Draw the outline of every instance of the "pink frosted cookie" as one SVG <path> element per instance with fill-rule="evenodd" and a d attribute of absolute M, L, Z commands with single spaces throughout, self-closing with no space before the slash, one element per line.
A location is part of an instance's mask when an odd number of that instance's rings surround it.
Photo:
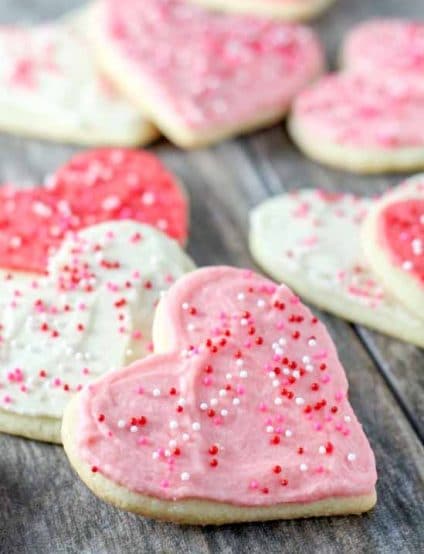
<path fill-rule="evenodd" d="M 162 299 L 155 316 L 154 329 L 155 355 L 97 381 L 75 398 L 66 410 L 62 431 L 64 446 L 72 464 L 86 484 L 100 497 L 122 508 L 151 517 L 185 523 L 208 524 L 340 514 L 360 513 L 372 508 L 376 501 L 376 471 L 373 453 L 348 401 L 348 384 L 334 345 L 325 328 L 287 287 L 278 285 L 250 271 L 224 267 L 200 269 L 179 280 Z"/>
<path fill-rule="evenodd" d="M 217 14 L 179 0 L 121 0 L 103 0 L 93 8 L 91 20 L 91 30 L 98 60 L 107 75 L 148 114 L 169 138 L 183 147 L 193 147 L 209 143 L 277 121 L 284 116 L 294 95 L 322 71 L 324 64 L 322 49 L 313 32 L 308 28 L 257 18 Z"/>
<path fill-rule="evenodd" d="M 301 150 L 310 157 L 329 165 L 360 173 L 368 173 L 411 170 L 424 167 L 424 128 L 422 124 L 424 117 L 424 80 L 404 76 L 401 80 L 396 74 L 378 75 L 378 79 L 372 79 L 368 75 L 359 73 L 343 73 L 327 76 L 300 94 L 295 100 L 289 124 L 290 134 Z"/>
<path fill-rule="evenodd" d="M 114 148 L 89 151 L 75 156 L 49 179 L 46 188 L 18 189 L 9 186 L 0 188 L 0 267 L 17 270 L 43 273 L 46 269 L 48 255 L 56 249 L 69 231 L 74 231 L 102 221 L 128 219 L 150 224 L 184 244 L 187 237 L 188 213 L 187 201 L 175 177 L 167 171 L 158 158 L 148 152 Z"/>
<path fill-rule="evenodd" d="M 385 74 L 392 72 L 400 78 L 406 77 L 416 77 L 424 82 L 424 23 L 397 19 L 378 19 L 365 22 L 353 29 L 346 39 L 343 49 L 342 58 L 343 64 L 346 69 L 363 72 L 373 77 L 378 73 Z"/>
<path fill-rule="evenodd" d="M 154 310 L 162 292 L 184 273 L 193 269 L 192 263 L 175 241 L 150 226 L 130 221 L 111 221 L 89 227 L 69 237 L 49 260 L 49 273 L 44 277 L 33 279 L 19 275 L 2 277 L 0 283 L 0 431 L 46 441 L 60 442 L 61 419 L 66 402 L 87 383 L 112 369 L 121 367 L 151 352 L 151 332 Z"/>
<path fill-rule="evenodd" d="M 0 130 L 51 140 L 96 145 L 127 145 L 146 144 L 158 136 L 158 132 L 140 113 L 132 104 L 118 94 L 111 85 L 99 73 L 91 57 L 87 54 L 88 46 L 79 23 L 74 21 L 31 27 L 2 26 L 0 30 Z"/>
<path fill-rule="evenodd" d="M 371 247 L 369 240 L 370 233 L 366 232 L 361 246 L 361 234 L 367 214 L 381 203 L 369 199 L 347 194 L 334 194 L 315 189 L 305 189 L 271 198 L 254 209 L 251 216 L 250 247 L 253 257 L 262 268 L 276 280 L 286 282 L 304 298 L 326 310 L 351 321 L 365 325 L 401 339 L 424 347 L 424 322 L 416 314 L 401 303 L 389 288 L 385 289 L 386 282 L 382 274 L 374 270 L 373 258 L 371 254 L 367 263 L 364 255 Z M 423 176 L 413 179 L 398 189 L 405 190 L 424 180 Z M 414 247 L 418 253 L 420 243 L 416 240 Z M 406 242 L 411 245 L 414 238 Z M 418 262 L 419 256 L 414 257 Z"/>
<path fill-rule="evenodd" d="M 330 6 L 335 0 L 188 0 L 209 8 L 232 12 L 256 14 L 289 21 L 297 21 L 310 19 L 318 15 Z"/>
<path fill-rule="evenodd" d="M 369 265 L 388 290 L 423 321 L 424 319 L 424 173 L 408 181 L 403 185 L 388 192 L 375 204 L 365 220 L 362 237 L 362 246 Z"/>

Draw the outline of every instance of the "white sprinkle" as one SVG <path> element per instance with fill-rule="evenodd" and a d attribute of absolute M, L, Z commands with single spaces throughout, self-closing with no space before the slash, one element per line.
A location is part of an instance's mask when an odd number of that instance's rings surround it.
<path fill-rule="evenodd" d="M 193 323 L 189 323 L 187 326 L 187 329 L 189 332 L 194 330 L 195 329 L 195 325 Z"/>
<path fill-rule="evenodd" d="M 305 365 L 306 364 L 310 362 L 310 357 L 306 355 L 302 357 L 302 361 Z"/>
<path fill-rule="evenodd" d="M 134 433 L 138 431 L 138 427 L 136 425 L 132 425 L 130 428 L 130 432 Z"/>
<path fill-rule="evenodd" d="M 274 431 L 274 427 L 270 425 L 269 424 L 266 428 L 266 432 L 268 433 L 272 433 Z"/>
<path fill-rule="evenodd" d="M 154 204 L 155 200 L 155 195 L 151 192 L 146 192 L 142 195 L 141 200 L 144 205 L 150 205 Z"/>
<path fill-rule="evenodd" d="M 156 397 L 160 396 L 161 392 L 159 388 L 155 388 L 154 390 L 153 388 L 153 396 Z"/>
<path fill-rule="evenodd" d="M 236 365 L 240 367 L 243 366 L 244 362 L 243 360 L 239 358 L 239 359 L 236 360 Z"/>
<path fill-rule="evenodd" d="M 234 404 L 232 405 L 239 405 L 240 403 L 240 399 L 238 398 L 234 398 L 232 403 Z"/>
<path fill-rule="evenodd" d="M 155 452 L 152 453 L 152 458 L 155 460 L 159 458 L 159 453 L 155 451 Z"/>
<path fill-rule="evenodd" d="M 219 390 L 219 396 L 221 397 L 225 397 L 227 393 L 228 392 L 224 389 L 220 389 L 222 390 Z"/>
<path fill-rule="evenodd" d="M 240 301 L 244 300 L 245 299 L 245 295 L 244 293 L 240 293 L 237 295 L 237 299 Z"/>
<path fill-rule="evenodd" d="M 302 397 L 297 397 L 295 400 L 296 404 L 298 405 L 302 405 L 306 402 L 305 401 Z"/>
<path fill-rule="evenodd" d="M 344 416 L 344 420 L 346 423 L 350 423 L 351 421 L 351 417 L 349 415 L 345 415 L 347 416 Z"/>
<path fill-rule="evenodd" d="M 184 398 L 180 398 L 178 401 L 178 404 L 182 406 L 184 406 L 186 402 Z"/>
<path fill-rule="evenodd" d="M 211 400 L 210 398 L 210 402 L 211 406 L 216 406 L 218 404 L 218 400 L 216 398 L 212 398 Z"/>
<path fill-rule="evenodd" d="M 274 377 L 275 379 L 276 375 L 274 371 L 270 371 L 268 374 L 269 378 L 273 379 Z"/>
<path fill-rule="evenodd" d="M 194 422 L 192 425 L 192 429 L 195 431 L 199 431 L 201 427 L 200 423 L 198 422 Z"/>
<path fill-rule="evenodd" d="M 177 441 L 175 439 L 171 439 L 168 444 L 169 444 L 170 448 L 175 448 L 177 444 Z"/>
<path fill-rule="evenodd" d="M 305 472 L 308 470 L 308 465 L 304 463 L 301 463 L 299 467 L 300 471 Z"/>
<path fill-rule="evenodd" d="M 352 462 L 356 460 L 356 454 L 354 453 L 349 453 L 347 456 L 347 460 L 350 462 Z"/>
<path fill-rule="evenodd" d="M 243 326 L 247 326 L 248 324 L 248 320 L 246 318 L 242 318 L 240 321 L 240 325 Z"/>
<path fill-rule="evenodd" d="M 221 416 L 226 417 L 228 414 L 228 410 L 224 409 L 222 409 L 220 413 L 221 413 Z"/>
<path fill-rule="evenodd" d="M 298 370 L 294 370 L 292 373 L 293 377 L 297 379 L 300 377 L 300 372 Z"/>
<path fill-rule="evenodd" d="M 281 405 L 282 403 L 282 399 L 280 397 L 276 397 L 278 398 L 275 398 L 274 403 L 276 405 Z"/>
<path fill-rule="evenodd" d="M 289 429 L 288 428 L 285 432 L 285 437 L 290 438 L 293 434 L 293 432 Z"/>
<path fill-rule="evenodd" d="M 102 203 L 102 208 L 106 211 L 111 211 L 120 206 L 121 202 L 118 196 L 109 196 L 104 199 Z"/>
<path fill-rule="evenodd" d="M 278 387 L 280 385 L 280 381 L 278 379 L 274 379 L 272 382 L 273 387 Z"/>
<path fill-rule="evenodd" d="M 316 346 L 317 343 L 315 339 L 312 338 L 308 340 L 308 345 L 312 347 Z"/>
<path fill-rule="evenodd" d="M 183 433 L 182 437 L 184 441 L 188 441 L 190 439 L 190 435 L 186 433 Z"/>
<path fill-rule="evenodd" d="M 313 372 L 314 368 L 315 367 L 311 364 L 307 364 L 305 367 L 306 371 L 309 372 Z"/>
<path fill-rule="evenodd" d="M 402 268 L 406 271 L 410 271 L 413 267 L 413 263 L 410 261 L 404 261 L 402 265 Z"/>
<path fill-rule="evenodd" d="M 119 420 L 118 420 L 117 424 L 119 429 L 120 427 L 121 429 L 125 427 L 125 421 L 121 419 Z"/>
<path fill-rule="evenodd" d="M 412 241 L 412 250 L 414 254 L 414 255 L 419 256 L 423 253 L 423 248 L 422 241 L 419 239 L 417 238 Z"/>
<path fill-rule="evenodd" d="M 200 409 L 203 411 L 206 411 L 208 408 L 208 404 L 204 402 L 203 401 L 200 405 Z"/>
<path fill-rule="evenodd" d="M 226 375 L 226 379 L 229 380 L 233 379 L 232 378 L 232 374 L 231 373 L 227 373 Z"/>
<path fill-rule="evenodd" d="M 169 425 L 170 429 L 174 429 L 178 428 L 178 422 L 174 420 L 171 420 L 169 423 Z"/>
<path fill-rule="evenodd" d="M 323 446 L 321 445 L 318 450 L 320 454 L 325 454 L 326 452 L 326 450 L 325 446 Z"/>
<path fill-rule="evenodd" d="M 265 301 L 263 299 L 259 299 L 257 302 L 257 306 L 261 308 L 265 306 Z"/>
<path fill-rule="evenodd" d="M 190 478 L 190 474 L 187 472 L 182 472 L 181 475 L 181 480 L 184 481 L 188 481 Z"/>
<path fill-rule="evenodd" d="M 285 338 L 281 337 L 278 342 L 279 342 L 280 346 L 282 346 L 286 345 L 287 342 Z"/>
<path fill-rule="evenodd" d="M 182 309 L 184 310 L 188 310 L 189 306 L 190 305 L 186 302 L 185 301 L 182 305 Z"/>
<path fill-rule="evenodd" d="M 245 370 L 241 370 L 239 374 L 240 378 L 247 378 L 248 374 L 249 373 Z"/>

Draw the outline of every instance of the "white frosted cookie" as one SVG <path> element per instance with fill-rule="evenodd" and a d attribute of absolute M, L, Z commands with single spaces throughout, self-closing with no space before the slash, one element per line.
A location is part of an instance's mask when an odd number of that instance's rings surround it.
<path fill-rule="evenodd" d="M 118 3 L 113 0 L 104 0 L 96 5 L 91 13 L 90 26 L 92 42 L 99 65 L 113 82 L 148 115 L 168 138 L 182 147 L 197 147 L 276 122 L 284 117 L 294 96 L 307 84 L 323 71 L 324 57 L 320 43 L 312 30 L 301 26 L 257 18 L 218 13 L 178 0 L 123 0 Z"/>
<path fill-rule="evenodd" d="M 208 267 L 193 272 L 179 280 L 164 296 L 155 315 L 154 328 L 155 354 L 124 369 L 110 373 L 90 384 L 69 403 L 64 415 L 62 433 L 65 450 L 74 469 L 91 490 L 102 499 L 120 508 L 150 517 L 188 524 L 222 524 L 234 522 L 362 513 L 372 508 L 376 501 L 376 470 L 373 452 L 349 402 L 347 380 L 332 340 L 324 326 L 284 284 L 280 286 L 252 271 L 227 267 Z"/>
<path fill-rule="evenodd" d="M 152 351 L 151 332 L 153 313 L 161 293 L 183 274 L 193 269 L 193 264 L 177 243 L 150 226 L 129 221 L 112 221 L 89 227 L 66 240 L 56 254 L 50 258 L 49 275 L 31 280 L 19 278 L 3 278 L 0 284 L 0 328 L 1 332 L 0 355 L 0 431 L 51 442 L 60 442 L 60 425 L 64 407 L 72 395 L 93 379 L 114 368 L 121 368 L 131 361 L 142 357 Z"/>
<path fill-rule="evenodd" d="M 158 132 L 131 103 L 118 94 L 111 83 L 100 75 L 89 53 L 89 47 L 81 26 L 72 18 L 69 23 L 55 23 L 32 27 L 4 26 L 0 28 L 0 130 L 44 139 L 90 145 L 117 145 L 128 146 L 148 143 L 158 136 Z"/>
<path fill-rule="evenodd" d="M 410 179 L 398 187 L 391 190 L 374 203 L 364 222 L 362 233 L 362 246 L 367 262 L 375 274 L 393 296 L 399 299 L 405 307 L 418 316 L 424 322 L 424 173 Z"/>
<path fill-rule="evenodd" d="M 323 191 L 306 189 L 272 198 L 255 208 L 251 215 L 250 242 L 251 253 L 258 264 L 276 280 L 285 282 L 304 298 L 326 310 L 351 321 L 365 325 L 390 335 L 424 347 L 424 323 L 384 289 L 382 281 L 368 268 L 362 251 L 360 236 L 362 223 L 374 201 L 348 194 L 327 193 Z"/>
<path fill-rule="evenodd" d="M 289 131 L 292 138 L 299 148 L 308 156 L 325 164 L 357 173 L 373 173 L 416 170 L 424 167 L 424 128 L 421 122 L 424 117 L 424 80 L 407 77 L 401 79 L 395 74 L 379 74 L 378 79 L 372 79 L 367 74 L 345 72 L 326 76 L 296 97 L 289 122 Z"/>
<path fill-rule="evenodd" d="M 336 0 L 189 0 L 193 2 L 212 9 L 216 9 L 230 12 L 255 14 L 290 21 L 300 21 L 312 19 L 321 13 L 331 5 Z"/>

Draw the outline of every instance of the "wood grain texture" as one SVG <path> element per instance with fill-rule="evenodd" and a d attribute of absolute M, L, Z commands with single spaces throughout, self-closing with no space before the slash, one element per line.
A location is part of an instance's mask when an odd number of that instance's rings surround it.
<path fill-rule="evenodd" d="M 376 454 L 379 474 L 379 500 L 375 510 L 365 516 L 229 526 L 203 529 L 154 522 L 121 512 L 98 501 L 77 479 L 70 468 L 61 448 L 0 435 L 0 552 L 9 554 L 66 553 L 110 554 L 153 553 L 300 553 L 304 554 L 421 552 L 424 541 L 424 451 L 418 435 L 423 428 L 424 361 L 422 351 L 325 314 L 321 315 L 336 343 L 349 378 L 351 402 L 369 437 Z M 245 138 L 226 142 L 209 149 L 185 153 L 162 141 L 152 148 L 187 185 L 192 202 L 192 229 L 189 251 L 199 265 L 224 263 L 240 266 L 253 266 L 247 247 L 248 211 L 268 196 L 296 187 L 317 186 L 366 194 L 384 190 L 398 181 L 397 177 L 359 177 L 328 170 L 302 157 L 288 141 L 283 128 L 279 126 Z M 26 185 L 38 183 L 77 149 L 0 135 L 0 180 Z M 315 26 L 326 43 L 332 61 L 344 32 L 356 22 L 372 15 L 424 16 L 422 0 L 340 0 Z M 0 4 L 0 22 L 25 22 L 47 20 L 83 3 L 71 0 L 3 0 Z"/>

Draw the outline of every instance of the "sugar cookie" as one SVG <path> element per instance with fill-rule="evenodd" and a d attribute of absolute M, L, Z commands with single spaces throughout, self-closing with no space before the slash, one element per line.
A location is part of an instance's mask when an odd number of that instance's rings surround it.
<path fill-rule="evenodd" d="M 377 79 L 370 79 L 369 75 L 353 73 L 343 73 L 327 76 L 311 87 L 301 93 L 295 100 L 289 124 L 290 135 L 302 151 L 313 159 L 332 166 L 360 173 L 372 173 L 396 171 L 410 171 L 424 167 L 424 128 L 421 123 L 424 117 L 424 81 L 405 77 L 401 79 L 396 75 L 390 74 L 386 76 L 381 73 Z"/>
<path fill-rule="evenodd" d="M 140 113 L 135 107 L 117 93 L 109 82 L 99 74 L 88 52 L 89 48 L 84 33 L 73 23 L 55 23 L 34 27 L 3 26 L 0 31 L 0 130 L 44 139 L 90 145 L 130 145 L 145 144 L 158 137 L 158 132 Z"/>
<path fill-rule="evenodd" d="M 325 328 L 287 287 L 277 285 L 250 271 L 224 267 L 212 267 L 195 271 L 175 284 L 162 299 L 155 317 L 154 340 L 156 354 L 123 370 L 109 374 L 88 387 L 70 403 L 65 414 L 62 431 L 64 446 L 71 463 L 84 481 L 98 496 L 124 509 L 155 518 L 184 523 L 211 524 L 365 512 L 376 504 L 374 455 L 347 399 L 348 384 L 333 343 Z"/>
<path fill-rule="evenodd" d="M 373 206 L 365 220 L 362 235 L 362 247 L 366 258 L 369 265 L 388 291 L 397 298 L 412 312 L 424 320 L 424 173 L 406 181 L 402 186 L 391 190 L 378 201 Z M 424 339 L 424 321 L 423 322 L 423 341 Z"/>
<path fill-rule="evenodd" d="M 308 20 L 318 15 L 334 3 L 334 0 L 189 0 L 193 2 L 209 8 L 238 13 L 248 13 L 280 19 L 288 21 L 299 21 Z"/>
<path fill-rule="evenodd" d="M 280 195 L 261 204 L 251 213 L 250 247 L 253 257 L 262 268 L 276 280 L 286 282 L 304 298 L 326 310 L 351 321 L 362 324 L 401 339 L 424 347 L 424 323 L 391 295 L 384 291 L 382 282 L 374 275 L 365 262 L 360 237 L 363 221 L 372 205 L 372 200 L 348 194 L 337 194 L 308 189 Z"/>
<path fill-rule="evenodd" d="M 109 78 L 152 118 L 165 135 L 178 145 L 185 147 L 196 147 L 275 122 L 284 116 L 294 95 L 322 71 L 324 64 L 322 48 L 313 32 L 309 28 L 250 17 L 220 14 L 177 0 L 123 0 L 118 3 L 113 0 L 104 0 L 93 8 L 91 15 L 91 33 L 98 62 Z"/>
<path fill-rule="evenodd" d="M 174 241 L 152 227 L 130 221 L 113 221 L 99 224 L 85 229 L 67 239 L 55 255 L 50 258 L 48 275 L 28 283 L 16 278 L 3 278 L 0 284 L 0 329 L 1 335 L 0 370 L 0 431 L 37 439 L 56 442 L 60 442 L 60 423 L 64 408 L 71 396 L 94 378 L 114 368 L 120 368 L 135 359 L 139 359 L 151 351 L 151 329 L 154 309 L 162 291 L 168 288 L 174 280 L 193 268 L 192 262 Z"/>
<path fill-rule="evenodd" d="M 182 243 L 186 241 L 188 224 L 188 202 L 176 179 L 162 164 L 159 159 L 149 152 L 114 148 L 105 148 L 84 152 L 75 156 L 48 179 L 45 188 L 19 189 L 8 186 L 0 187 L 0 267 L 17 270 L 43 273 L 46 269 L 48 256 L 61 244 L 67 233 L 107 220 L 131 219 L 152 225 Z"/>

